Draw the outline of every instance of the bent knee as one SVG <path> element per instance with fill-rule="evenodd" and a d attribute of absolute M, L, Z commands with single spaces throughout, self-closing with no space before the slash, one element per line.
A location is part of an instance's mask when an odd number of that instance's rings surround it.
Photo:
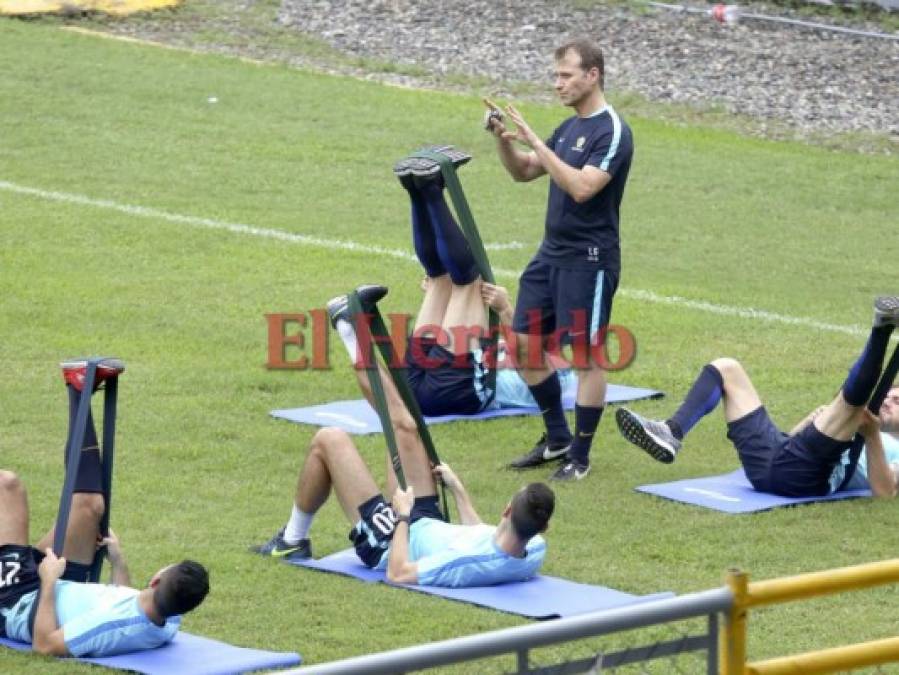
<path fill-rule="evenodd" d="M 351 439 L 346 431 L 337 427 L 323 427 L 316 432 L 312 439 L 310 450 L 326 451 L 331 448 L 344 444 Z"/>
<path fill-rule="evenodd" d="M 723 357 L 711 361 L 709 365 L 717 369 L 723 377 L 731 376 L 745 373 L 745 370 L 739 361 L 730 357 Z"/>
<path fill-rule="evenodd" d="M 17 492 L 24 491 L 24 486 L 21 480 L 15 472 L 4 470 L 0 470 L 0 491 L 11 492 Z"/>
<path fill-rule="evenodd" d="M 410 413 L 399 415 L 391 416 L 391 422 L 394 429 L 398 435 L 402 435 L 417 434 L 417 426 Z"/>
<path fill-rule="evenodd" d="M 93 518 L 99 521 L 105 511 L 105 500 L 102 494 L 96 493 L 77 492 L 73 494 L 72 508 L 80 511 L 84 514 Z"/>

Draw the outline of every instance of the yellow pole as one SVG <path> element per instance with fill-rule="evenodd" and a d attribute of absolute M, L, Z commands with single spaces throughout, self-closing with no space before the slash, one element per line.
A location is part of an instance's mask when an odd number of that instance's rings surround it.
<path fill-rule="evenodd" d="M 732 568 L 727 574 L 725 580 L 734 597 L 734 603 L 730 611 L 725 618 L 725 629 L 721 633 L 720 665 L 721 675 L 744 675 L 746 660 L 746 642 L 748 617 L 747 598 L 748 574 Z"/>
<path fill-rule="evenodd" d="M 795 600 L 836 593 L 847 590 L 859 590 L 865 588 L 899 581 L 899 558 L 860 565 L 751 583 L 748 590 L 747 607 L 754 607 L 786 601 Z"/>
<path fill-rule="evenodd" d="M 813 675 L 838 672 L 899 661 L 899 637 L 885 639 L 791 656 L 772 659 L 747 665 L 746 675 Z"/>

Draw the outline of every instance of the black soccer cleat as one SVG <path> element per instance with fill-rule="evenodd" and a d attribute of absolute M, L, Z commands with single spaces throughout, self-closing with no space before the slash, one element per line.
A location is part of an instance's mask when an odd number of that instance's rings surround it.
<path fill-rule="evenodd" d="M 570 447 L 570 442 L 562 444 L 549 444 L 545 432 L 529 452 L 512 461 L 509 465 L 510 468 L 521 470 L 536 467 L 546 463 L 559 460 L 565 458 Z"/>
<path fill-rule="evenodd" d="M 388 292 L 388 288 L 380 285 L 369 284 L 360 286 L 355 289 L 359 297 L 363 310 L 371 310 Z M 344 320 L 351 322 L 351 317 L 348 305 L 348 295 L 345 294 L 335 297 L 327 302 L 326 307 L 332 326 L 336 328 L 337 321 Z"/>
<path fill-rule="evenodd" d="M 421 177 L 434 176 L 441 173 L 440 165 L 435 161 L 428 158 L 408 156 L 398 161 L 394 166 L 393 171 L 408 189 L 407 183 L 403 181 L 403 177 L 411 175 Z M 451 145 L 429 145 L 421 148 L 417 151 L 426 151 L 443 155 L 450 159 L 453 165 L 457 169 L 472 159 L 471 155 L 455 148 Z"/>
<path fill-rule="evenodd" d="M 873 326 L 876 327 L 887 325 L 899 326 L 899 296 L 880 296 L 875 299 Z"/>
<path fill-rule="evenodd" d="M 281 528 L 267 543 L 251 547 L 249 550 L 260 555 L 288 561 L 308 559 L 312 557 L 311 542 L 308 538 L 304 539 L 292 544 L 285 541 L 284 536 L 285 528 Z"/>
<path fill-rule="evenodd" d="M 575 460 L 570 460 L 565 462 L 550 476 L 550 480 L 562 482 L 574 482 L 582 479 L 587 476 L 591 468 L 589 462 L 584 464 Z"/>
<path fill-rule="evenodd" d="M 661 421 L 646 419 L 623 407 L 616 411 L 616 422 L 621 433 L 625 439 L 645 451 L 656 460 L 665 463 L 672 463 L 682 444 L 672 433 L 668 425 Z"/>

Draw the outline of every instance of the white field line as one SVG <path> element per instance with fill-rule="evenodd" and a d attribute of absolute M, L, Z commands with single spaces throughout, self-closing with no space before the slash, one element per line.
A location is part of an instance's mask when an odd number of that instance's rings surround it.
<path fill-rule="evenodd" d="M 160 220 L 190 226 L 278 240 L 290 243 L 332 250 L 342 250 L 377 255 L 418 263 L 416 256 L 408 251 L 359 243 L 349 240 L 329 239 L 236 223 L 173 213 L 153 208 L 126 204 L 74 194 L 40 189 L 0 180 L 0 190 L 34 197 L 50 201 L 79 205 L 115 211 L 129 215 Z M 666 296 L 642 289 L 623 288 L 618 291 L 621 296 L 649 303 L 668 305 L 724 316 L 809 328 L 814 330 L 858 336 L 867 335 L 867 329 L 857 326 L 828 323 L 805 317 L 796 317 L 753 308 L 723 305 L 676 296 Z M 518 278 L 520 272 L 495 267 L 495 276 L 513 280 Z M 505 244 L 486 245 L 487 248 L 521 248 L 523 244 L 512 242 Z"/>

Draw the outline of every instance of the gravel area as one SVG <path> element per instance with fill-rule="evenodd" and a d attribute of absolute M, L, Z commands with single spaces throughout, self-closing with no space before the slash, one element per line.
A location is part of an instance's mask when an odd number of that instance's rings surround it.
<path fill-rule="evenodd" d="M 899 40 L 877 39 L 748 19 L 729 25 L 716 22 L 709 15 L 613 4 L 587 9 L 556 0 L 502 0 L 476 3 L 469 0 L 282 0 L 279 18 L 281 24 L 323 39 L 341 51 L 408 67 L 411 72 L 424 69 L 443 77 L 457 73 L 486 78 L 492 93 L 513 87 L 516 81 L 543 83 L 551 96 L 551 55 L 554 47 L 572 35 L 594 35 L 606 53 L 606 89 L 613 102 L 616 90 L 635 92 L 651 100 L 720 108 L 754 118 L 763 133 L 767 122 L 784 123 L 802 136 L 852 131 L 887 133 L 893 142 L 899 140 Z M 392 74 L 381 78 L 414 85 L 420 77 Z M 755 13 L 787 15 L 787 11 L 752 6 Z M 855 24 L 856 29 L 879 31 L 878 27 Z"/>

